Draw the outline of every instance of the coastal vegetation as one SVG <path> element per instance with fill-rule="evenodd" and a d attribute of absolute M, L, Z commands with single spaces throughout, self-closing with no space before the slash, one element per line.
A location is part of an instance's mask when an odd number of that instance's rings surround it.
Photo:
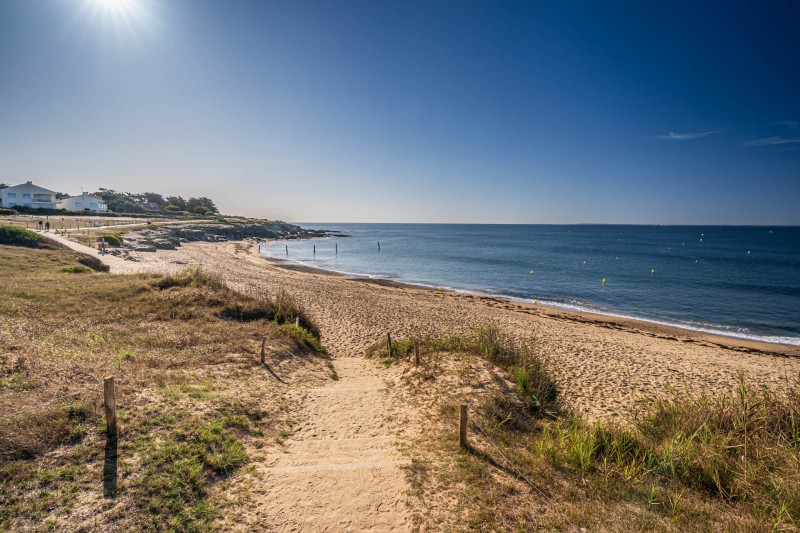
<path fill-rule="evenodd" d="M 675 393 L 670 397 L 651 401 L 644 398 L 633 419 L 618 424 L 589 420 L 563 400 L 547 359 L 537 349 L 535 343 L 522 342 L 503 334 L 496 324 L 478 328 L 472 335 L 395 340 L 390 360 L 386 341 L 369 348 L 368 355 L 381 357 L 389 364 L 410 364 L 406 358 L 416 347 L 423 355 L 421 368 L 410 367 L 402 383 L 416 401 L 439 398 L 426 443 L 440 443 L 434 456 L 414 461 L 407 473 L 422 502 L 432 498 L 436 491 L 447 490 L 457 501 L 470 528 L 487 531 L 585 527 L 592 529 L 659 530 L 795 530 L 800 518 L 800 377 L 781 395 L 742 380 L 734 391 L 694 395 Z M 459 403 L 471 403 L 471 448 L 453 456 Z M 499 386 L 492 378 L 475 385 L 478 367 L 498 367 L 509 387 Z"/>
<path fill-rule="evenodd" d="M 37 233 L 24 228 L 12 226 L 0 225 L 0 245 L 21 246 L 32 248 L 42 247 L 44 244 L 44 239 Z"/>
<path fill-rule="evenodd" d="M 230 517 L 224 510 L 230 506 L 225 490 L 250 463 L 264 454 L 262 447 L 289 429 L 283 379 L 297 375 L 305 382 L 330 380 L 329 363 L 308 346 L 319 342 L 316 327 L 289 294 L 247 296 L 231 290 L 215 276 L 194 269 L 170 276 L 90 274 L 82 262 L 98 259 L 57 247 L 41 249 L 4 245 L 0 247 L 0 458 L 0 530 L 213 530 Z M 104 376 L 116 377 L 119 439 L 106 438 L 102 402 Z M 230 309 L 263 310 L 264 312 L 232 317 Z M 264 338 L 267 368 L 262 366 L 258 355 Z"/>

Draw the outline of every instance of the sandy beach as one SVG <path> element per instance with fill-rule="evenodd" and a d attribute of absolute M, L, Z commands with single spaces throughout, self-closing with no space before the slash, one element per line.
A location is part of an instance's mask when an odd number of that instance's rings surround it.
<path fill-rule="evenodd" d="M 693 392 L 731 390 L 742 375 L 750 382 L 780 390 L 800 372 L 800 350 L 794 346 L 744 341 L 628 319 L 572 312 L 497 299 L 340 276 L 269 260 L 258 256 L 256 245 L 237 243 L 192 243 L 175 250 L 141 255 L 141 262 L 112 261 L 112 272 L 122 273 L 175 271 L 194 265 L 221 274 L 231 285 L 246 292 L 256 285 L 272 292 L 284 289 L 296 296 L 319 324 L 323 341 L 334 357 L 361 357 L 368 346 L 385 338 L 387 331 L 398 337 L 463 332 L 492 321 L 511 334 L 534 341 L 541 354 L 551 360 L 565 397 L 578 410 L 594 419 L 625 420 L 633 411 L 638 400 L 661 397 L 673 390 Z"/>

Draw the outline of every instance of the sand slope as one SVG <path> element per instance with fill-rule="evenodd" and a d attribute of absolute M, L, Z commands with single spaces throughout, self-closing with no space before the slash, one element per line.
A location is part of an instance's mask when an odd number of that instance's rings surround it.
<path fill-rule="evenodd" d="M 335 360 L 334 365 L 340 379 L 331 385 L 294 392 L 301 396 L 296 414 L 300 422 L 283 446 L 271 451 L 265 465 L 256 469 L 264 474 L 262 485 L 267 489 L 256 503 L 259 526 L 278 531 L 383 531 L 408 529 L 405 505 L 406 482 L 400 467 L 408 462 L 396 449 L 395 438 L 388 422 L 391 397 L 373 362 L 358 358 Z"/>

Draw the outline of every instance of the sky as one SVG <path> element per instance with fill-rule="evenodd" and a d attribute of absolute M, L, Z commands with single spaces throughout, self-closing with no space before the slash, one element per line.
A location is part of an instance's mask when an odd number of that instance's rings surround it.
<path fill-rule="evenodd" d="M 213 198 L 224 213 L 307 222 L 592 223 L 695 224 L 800 224 L 800 7 L 797 2 L 568 2 L 455 1 L 75 0 L 1 0 L 0 5 L 0 182 L 15 184 L 30 180 L 51 189 L 75 194 L 100 188 Z"/>

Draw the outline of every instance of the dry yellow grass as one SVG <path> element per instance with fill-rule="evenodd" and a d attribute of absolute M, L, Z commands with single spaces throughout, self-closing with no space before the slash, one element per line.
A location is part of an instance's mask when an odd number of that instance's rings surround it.
<path fill-rule="evenodd" d="M 292 382 L 313 383 L 331 379 L 329 364 L 308 347 L 305 328 L 283 328 L 264 314 L 233 319 L 225 310 L 270 308 L 271 302 L 235 293 L 215 278 L 191 272 L 167 280 L 154 276 L 120 276 L 68 268 L 79 265 L 80 254 L 62 249 L 26 249 L 0 245 L 0 503 L 0 530 L 53 530 L 212 529 L 223 519 L 235 522 L 235 517 L 226 517 L 223 486 L 286 427 L 285 393 Z M 112 375 L 116 378 L 120 431 L 118 443 L 111 446 L 105 437 L 101 403 L 102 377 Z M 258 358 L 262 337 L 267 337 L 267 368 L 262 367 Z"/>

